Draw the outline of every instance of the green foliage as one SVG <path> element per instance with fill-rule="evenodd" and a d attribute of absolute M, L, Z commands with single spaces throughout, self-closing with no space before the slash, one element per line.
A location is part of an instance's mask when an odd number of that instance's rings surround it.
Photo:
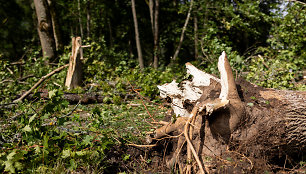
<path fill-rule="evenodd" d="M 157 109 L 153 106 L 147 106 L 148 112 L 144 107 L 129 107 L 123 101 L 122 94 L 132 93 L 129 81 L 142 95 L 153 98 L 158 96 L 156 85 L 171 80 L 178 74 L 167 68 L 165 71 L 148 68 L 140 71 L 138 67 L 128 68 L 135 64 L 133 61 L 122 61 L 117 64 L 110 64 L 111 59 L 106 60 L 106 56 L 113 56 L 124 60 L 124 54 L 119 54 L 98 49 L 94 43 L 92 52 L 101 53 L 100 58 L 90 62 L 92 58 L 100 55 L 85 51 L 86 59 L 84 64 L 88 67 L 84 71 L 86 79 L 85 83 L 99 83 L 96 87 L 85 86 L 85 90 L 80 88 L 71 91 L 81 93 L 96 91 L 105 96 L 105 103 L 111 101 L 115 104 L 95 105 L 97 107 L 79 106 L 81 112 L 71 112 L 72 108 L 67 101 L 63 99 L 64 89 L 63 85 L 66 71 L 61 72 L 48 79 L 41 85 L 39 90 L 35 90 L 33 95 L 35 102 L 26 100 L 10 109 L 1 109 L 1 130 L 0 144 L 1 148 L 0 159 L 0 171 L 12 173 L 24 172 L 25 173 L 72 172 L 80 168 L 91 166 L 91 171 L 99 173 L 108 167 L 107 153 L 115 144 L 131 142 L 139 143 L 151 126 L 143 120 L 151 120 L 148 111 L 158 120 L 163 117 L 162 113 L 151 112 Z M 12 79 L 4 83 L 0 83 L 5 90 L 1 90 L 1 96 L 8 99 L 2 101 L 2 104 L 12 101 L 14 96 L 23 90 L 27 90 L 42 77 L 55 68 L 44 65 L 45 58 L 34 58 L 39 51 L 32 51 L 26 55 L 30 58 L 21 65 L 12 65 L 7 61 L 1 60 L 1 81 Z M 35 72 L 35 76 L 25 80 L 26 85 L 20 85 L 16 78 L 27 75 Z M 59 67 L 68 61 L 69 54 L 65 53 L 60 58 Z M 47 92 L 48 101 L 40 97 L 40 91 Z M 126 155 L 122 158 L 127 162 L 130 156 Z M 133 101 L 137 103 L 143 103 L 140 101 Z"/>
<path fill-rule="evenodd" d="M 70 125 L 78 129 L 75 123 L 74 124 L 76 115 L 72 117 L 63 116 L 69 111 L 68 106 L 68 102 L 62 99 L 62 91 L 58 90 L 49 91 L 50 100 L 43 103 L 25 103 L 17 106 L 15 112 L 20 113 L 16 121 L 7 122 L 5 125 L 9 126 L 2 130 L 2 137 L 6 139 L 6 141 L 2 148 L 0 164 L 0 170 L 12 173 L 23 171 L 29 172 L 33 170 L 37 172 L 40 170 L 49 171 L 53 171 L 52 167 L 59 161 L 69 170 L 73 171 L 78 167 L 90 165 L 96 165 L 102 167 L 107 163 L 104 161 L 105 155 L 105 150 L 109 149 L 113 144 L 113 140 L 108 137 L 108 131 L 104 130 L 100 131 L 96 130 L 96 133 L 87 135 L 78 133 L 64 131 L 61 127 Z M 9 111 L 5 111 L 5 115 L 12 115 L 14 112 Z M 9 138 L 13 135 L 19 135 L 15 139 Z"/>
<path fill-rule="evenodd" d="M 262 86 L 270 88 L 283 89 L 287 88 L 288 89 L 296 89 L 296 88 L 293 83 L 295 76 L 296 71 L 299 70 L 297 65 L 292 62 L 294 61 L 290 61 L 291 57 L 290 54 L 287 54 L 281 55 L 273 59 L 270 58 L 271 54 L 269 55 L 267 52 L 266 56 L 262 57 L 263 56 L 254 57 L 251 61 L 250 65 L 248 67 L 250 71 L 247 76 L 247 79 L 254 82 L 259 85 Z"/>
<path fill-rule="evenodd" d="M 133 87 L 138 90 L 139 90 L 142 95 L 152 98 L 156 98 L 159 94 L 157 86 L 158 85 L 171 81 L 175 79 L 178 80 L 182 79 L 184 72 L 182 71 L 184 68 L 179 66 L 175 67 L 168 67 L 164 68 L 156 69 L 150 67 L 140 70 L 136 64 L 138 63 L 133 60 L 128 60 L 127 53 L 121 52 L 116 52 L 112 50 L 107 49 L 104 41 L 98 43 L 94 42 L 89 42 L 91 48 L 85 53 L 89 56 L 86 59 L 84 74 L 87 78 L 85 83 L 96 83 L 99 85 L 92 90 L 102 91 L 106 95 L 111 97 L 109 98 L 104 98 L 105 102 L 112 100 L 116 103 L 120 103 L 120 94 L 124 94 L 127 93 L 126 89 Z"/>
<path fill-rule="evenodd" d="M 305 37 L 306 33 L 305 20 L 305 16 L 306 12 L 302 5 L 298 4 L 289 4 L 287 10 L 288 14 L 284 16 L 280 15 L 276 18 L 274 18 L 274 24 L 270 33 L 271 36 L 268 40 L 270 46 L 266 47 L 261 47 L 257 49 L 257 53 L 264 55 L 262 56 L 258 56 L 252 59 L 249 68 L 250 72 L 247 76 L 248 79 L 262 86 L 271 88 L 288 89 L 292 89 L 305 90 L 305 84 L 296 84 L 295 81 L 302 78 L 299 72 L 305 70 L 306 61 L 306 46 L 305 48 L 306 42 Z"/>

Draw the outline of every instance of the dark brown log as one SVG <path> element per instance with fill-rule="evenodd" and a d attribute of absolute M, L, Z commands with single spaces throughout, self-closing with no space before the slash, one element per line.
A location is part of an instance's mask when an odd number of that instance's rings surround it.
<path fill-rule="evenodd" d="M 257 147 L 256 151 L 261 151 L 261 155 L 270 154 L 269 158 L 273 158 L 277 157 L 279 158 L 287 156 L 294 158 L 299 156 L 301 157 L 306 151 L 306 92 L 298 91 L 278 90 L 262 88 L 240 79 L 238 83 L 241 89 L 240 92 L 245 104 L 247 116 L 244 123 L 237 131 L 232 134 L 233 141 L 240 141 L 243 150 L 250 150 L 251 147 Z"/>
<path fill-rule="evenodd" d="M 79 102 L 79 100 L 81 104 L 85 104 L 104 103 L 113 103 L 113 101 L 112 100 L 104 101 L 104 98 L 109 96 L 102 95 L 98 93 L 77 94 L 75 94 L 77 93 L 64 93 L 62 97 L 63 99 L 68 101 L 71 104 L 75 104 Z M 35 100 L 40 99 L 49 100 L 49 98 L 48 91 L 44 91 L 40 92 L 37 93 L 39 93 L 38 95 L 30 94 L 29 95 L 25 97 L 25 99 L 30 100 Z M 133 98 L 136 96 L 133 94 L 117 94 L 124 100 L 128 100 Z"/>

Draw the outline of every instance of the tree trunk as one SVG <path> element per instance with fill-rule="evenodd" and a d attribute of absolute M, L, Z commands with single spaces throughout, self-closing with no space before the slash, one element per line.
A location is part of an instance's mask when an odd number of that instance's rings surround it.
<path fill-rule="evenodd" d="M 56 50 L 58 51 L 63 49 L 63 45 L 60 29 L 58 21 L 58 19 L 55 9 L 55 4 L 54 0 L 48 0 L 48 4 L 50 9 L 51 18 L 53 30 L 54 40 L 55 38 Z"/>
<path fill-rule="evenodd" d="M 81 7 L 80 0 L 78 0 L 78 17 L 80 29 L 81 38 L 83 38 L 83 28 L 81 14 Z"/>
<path fill-rule="evenodd" d="M 87 18 L 87 38 L 91 37 L 90 36 L 90 22 L 91 18 L 90 13 L 90 2 L 91 1 L 87 0 L 86 8 Z"/>
<path fill-rule="evenodd" d="M 154 14 L 153 10 L 154 6 L 153 0 L 149 0 L 149 6 L 150 18 L 152 30 L 153 36 L 154 38 L 154 17 L 153 12 Z"/>
<path fill-rule="evenodd" d="M 189 122 L 182 118 L 186 117 L 194 120 L 193 126 L 193 131 L 189 132 L 192 138 L 188 144 L 195 147 L 196 152 L 195 159 L 198 154 L 201 160 L 195 170 L 199 170 L 202 163 L 207 173 L 211 172 L 218 173 L 233 173 L 233 166 L 223 162 L 229 158 L 235 160 L 236 172 L 254 173 L 254 166 L 262 173 L 266 170 L 271 170 L 270 165 L 276 165 L 294 168 L 297 163 L 303 160 L 306 150 L 306 92 L 268 89 L 260 87 L 240 79 L 235 83 L 231 68 L 224 52 L 219 59 L 218 68 L 220 72 L 221 79 L 217 78 L 199 70 L 189 63 L 186 64 L 187 72 L 193 76 L 192 81 L 184 81 L 180 87 L 174 82 L 159 86 L 162 98 L 170 98 L 172 101 L 172 108 L 175 114 L 179 117 L 174 124 L 170 123 L 167 125 L 156 130 L 153 138 L 159 139 L 170 134 L 179 135 L 183 129 L 186 140 Z M 182 150 L 173 149 L 174 153 L 170 157 L 168 161 L 169 168 L 175 163 L 183 164 L 177 159 L 186 159 L 185 154 L 178 154 Z M 218 163 L 222 163 L 223 168 L 215 169 Z M 179 137 L 178 142 L 185 142 L 180 139 L 185 137 Z M 206 161 L 208 157 L 214 159 Z"/>
<path fill-rule="evenodd" d="M 190 5 L 188 13 L 186 18 L 185 23 L 183 27 L 179 42 L 178 46 L 173 57 L 173 60 L 177 60 L 176 59 L 179 53 L 184 37 L 184 34 L 186 30 L 190 17 L 191 12 L 193 5 L 193 0 L 191 0 L 190 3 Z"/>
<path fill-rule="evenodd" d="M 48 62 L 54 62 L 56 58 L 56 46 L 54 38 L 53 31 L 52 22 L 50 13 L 47 0 L 34 0 L 34 4 L 35 6 L 38 23 L 37 28 L 38 26 L 38 32 L 42 48 L 43 54 L 43 56 L 49 58 Z"/>
<path fill-rule="evenodd" d="M 194 49 L 195 53 L 195 59 L 198 59 L 199 54 L 198 53 L 198 22 L 197 15 L 198 14 L 194 13 L 194 39 L 195 51 Z"/>
<path fill-rule="evenodd" d="M 131 0 L 132 6 L 133 19 L 134 23 L 135 31 L 135 37 L 137 49 L 139 64 L 141 69 L 145 68 L 144 67 L 143 59 L 142 54 L 141 46 L 139 38 L 138 25 L 136 13 L 135 2 L 135 0 Z"/>
<path fill-rule="evenodd" d="M 158 22 L 159 12 L 159 0 L 155 0 L 155 4 L 154 17 L 154 34 L 153 32 L 154 38 L 154 68 L 158 68 L 158 62 L 159 58 L 158 54 L 159 50 L 159 30 L 158 32 L 159 26 Z"/>

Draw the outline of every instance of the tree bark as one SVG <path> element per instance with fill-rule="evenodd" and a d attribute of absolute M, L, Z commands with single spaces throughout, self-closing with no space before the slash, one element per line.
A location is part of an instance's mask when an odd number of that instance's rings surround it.
<path fill-rule="evenodd" d="M 53 32 L 52 22 L 48 4 L 47 0 L 34 0 L 34 2 L 38 23 L 37 28 L 38 26 L 38 32 L 42 48 L 43 54 L 43 56 L 49 58 L 48 62 L 54 62 L 56 58 L 56 46 L 54 37 Z"/>
<path fill-rule="evenodd" d="M 139 38 L 138 25 L 136 13 L 135 2 L 135 0 L 131 0 L 132 6 L 133 19 L 134 23 L 135 33 L 135 37 L 137 49 L 139 64 L 141 69 L 145 68 L 144 67 L 144 64 L 142 54 L 141 46 Z"/>

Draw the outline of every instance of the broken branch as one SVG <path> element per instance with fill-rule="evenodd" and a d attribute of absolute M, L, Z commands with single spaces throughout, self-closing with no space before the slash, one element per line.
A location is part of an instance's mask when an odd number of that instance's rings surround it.
<path fill-rule="evenodd" d="M 60 67 L 54 70 L 48 74 L 42 77 L 31 89 L 26 92 L 19 98 L 13 101 L 13 103 L 16 103 L 23 100 L 26 97 L 35 89 L 43 82 L 48 78 L 55 74 L 56 73 L 60 72 L 60 71 L 69 66 L 69 64 L 67 64 L 65 65 Z"/>

